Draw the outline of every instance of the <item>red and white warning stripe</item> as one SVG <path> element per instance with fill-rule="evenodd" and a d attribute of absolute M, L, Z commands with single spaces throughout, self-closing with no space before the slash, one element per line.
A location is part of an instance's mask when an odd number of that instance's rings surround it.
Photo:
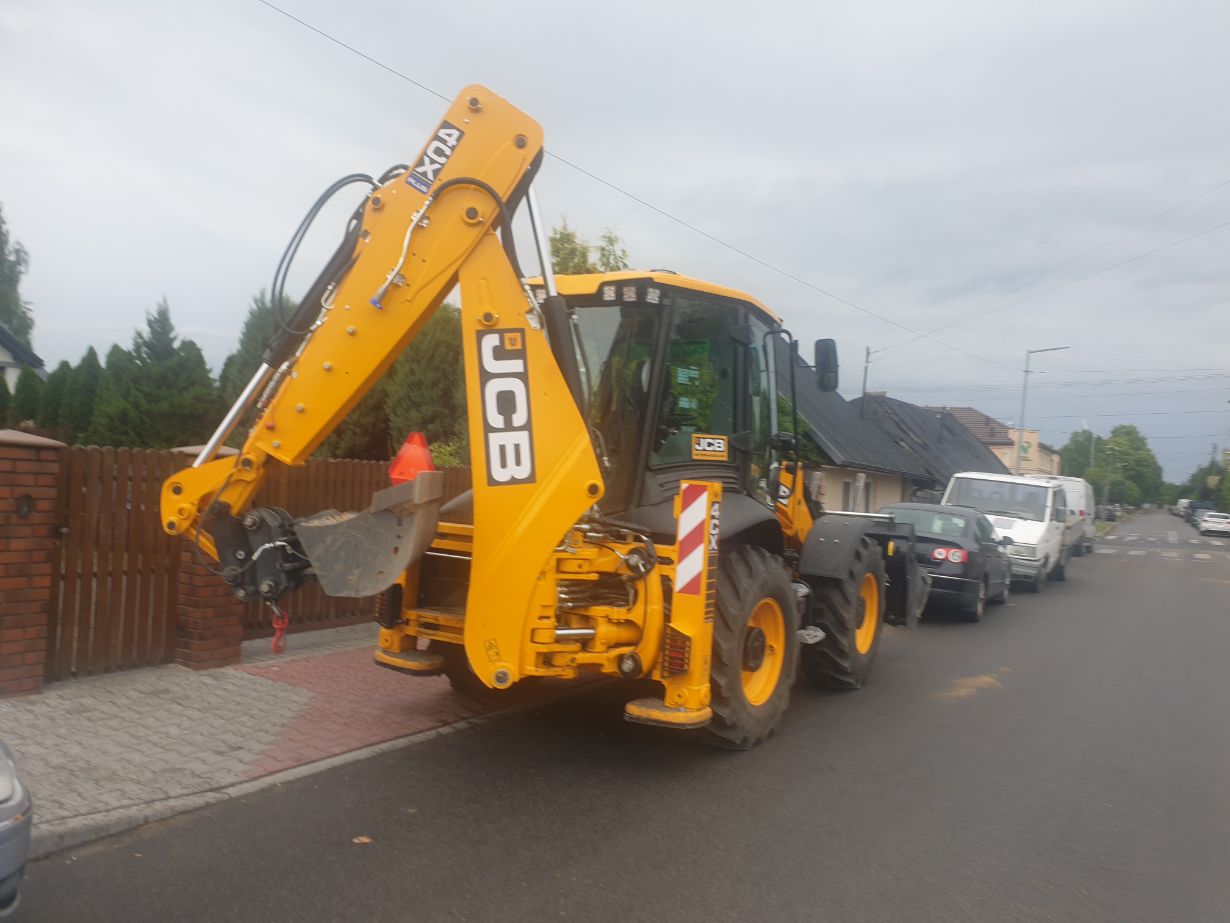
<path fill-rule="evenodd" d="M 701 595 L 701 575 L 704 568 L 706 548 L 706 516 L 708 505 L 708 490 L 704 484 L 688 483 L 683 485 L 681 511 L 677 523 L 678 560 L 676 565 L 674 589 L 676 593 Z"/>

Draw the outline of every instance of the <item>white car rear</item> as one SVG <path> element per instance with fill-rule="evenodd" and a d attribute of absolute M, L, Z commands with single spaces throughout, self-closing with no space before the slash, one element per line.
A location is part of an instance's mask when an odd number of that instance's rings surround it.
<path fill-rule="evenodd" d="M 1230 534 L 1230 513 L 1208 511 L 1198 520 L 1197 527 L 1201 534 Z"/>

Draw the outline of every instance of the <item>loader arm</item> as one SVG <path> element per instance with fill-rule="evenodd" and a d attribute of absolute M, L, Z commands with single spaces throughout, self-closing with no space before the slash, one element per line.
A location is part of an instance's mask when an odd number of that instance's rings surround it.
<path fill-rule="evenodd" d="M 461 279 L 463 286 L 463 340 L 474 469 L 491 471 L 491 485 L 526 486 L 548 494 L 568 476 L 577 496 L 571 504 L 546 495 L 539 505 L 559 510 L 546 519 L 563 518 L 525 581 L 527 597 L 538 569 L 562 534 L 603 491 L 585 426 L 568 385 L 552 357 L 541 312 L 525 286 L 510 247 L 501 247 L 494 230 L 504 225 L 527 192 L 542 155 L 542 130 L 534 120 L 482 86 L 469 86 L 459 95 L 420 154 L 367 197 L 345 242 L 282 333 L 267 349 L 265 362 L 194 465 L 168 478 L 161 493 L 162 523 L 168 534 L 188 536 L 223 565 L 223 575 L 241 597 L 254 594 L 272 600 L 304 580 L 308 559 L 327 594 L 359 596 L 381 591 L 403 572 L 411 556 L 405 515 L 432 501 L 430 478 L 377 495 L 368 514 L 329 512 L 307 520 L 293 520 L 281 510 L 250 509 L 269 461 L 301 466 L 388 369 Z M 255 421 L 237 457 L 209 458 L 237 420 L 248 414 Z M 501 506 L 477 490 L 476 512 Z M 371 543 L 376 532 L 385 557 L 373 565 Z M 430 542 L 436 519 L 428 515 L 419 528 Z M 509 372 L 519 360 L 529 360 L 528 375 Z M 534 413 L 534 432 L 520 418 Z"/>

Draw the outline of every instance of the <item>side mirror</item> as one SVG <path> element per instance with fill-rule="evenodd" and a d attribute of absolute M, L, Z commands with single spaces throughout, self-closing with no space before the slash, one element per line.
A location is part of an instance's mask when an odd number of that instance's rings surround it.
<path fill-rule="evenodd" d="M 1014 539 L 1010 536 L 1004 536 L 1000 539 L 999 544 L 1003 546 L 1007 546 L 1014 545 L 1015 543 Z"/>
<path fill-rule="evenodd" d="M 839 366 L 835 339 L 819 339 L 815 341 L 814 361 L 818 390 L 822 392 L 833 392 L 837 390 L 839 379 Z"/>

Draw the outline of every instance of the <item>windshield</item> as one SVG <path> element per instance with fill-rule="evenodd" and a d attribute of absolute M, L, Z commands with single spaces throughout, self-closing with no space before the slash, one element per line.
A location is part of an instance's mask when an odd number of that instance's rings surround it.
<path fill-rule="evenodd" d="M 621 509 L 629 484 L 629 475 L 634 468 L 644 420 L 649 411 L 648 395 L 650 362 L 657 326 L 658 309 L 647 305 L 627 304 L 577 305 L 576 317 L 586 374 L 584 384 L 588 394 L 590 422 L 601 438 L 603 450 L 610 464 L 607 474 L 608 490 L 601 505 L 606 509 Z"/>
<path fill-rule="evenodd" d="M 905 508 L 887 507 L 881 511 L 891 513 L 896 522 L 912 525 L 917 535 L 944 538 L 959 538 L 965 535 L 968 520 L 966 516 L 941 511 Z"/>
<path fill-rule="evenodd" d="M 1048 486 L 1001 481 L 966 478 L 958 478 L 953 481 L 951 490 L 945 498 L 946 503 L 973 508 L 989 514 L 1007 516 L 1034 521 L 1046 521 L 1049 492 Z"/>

